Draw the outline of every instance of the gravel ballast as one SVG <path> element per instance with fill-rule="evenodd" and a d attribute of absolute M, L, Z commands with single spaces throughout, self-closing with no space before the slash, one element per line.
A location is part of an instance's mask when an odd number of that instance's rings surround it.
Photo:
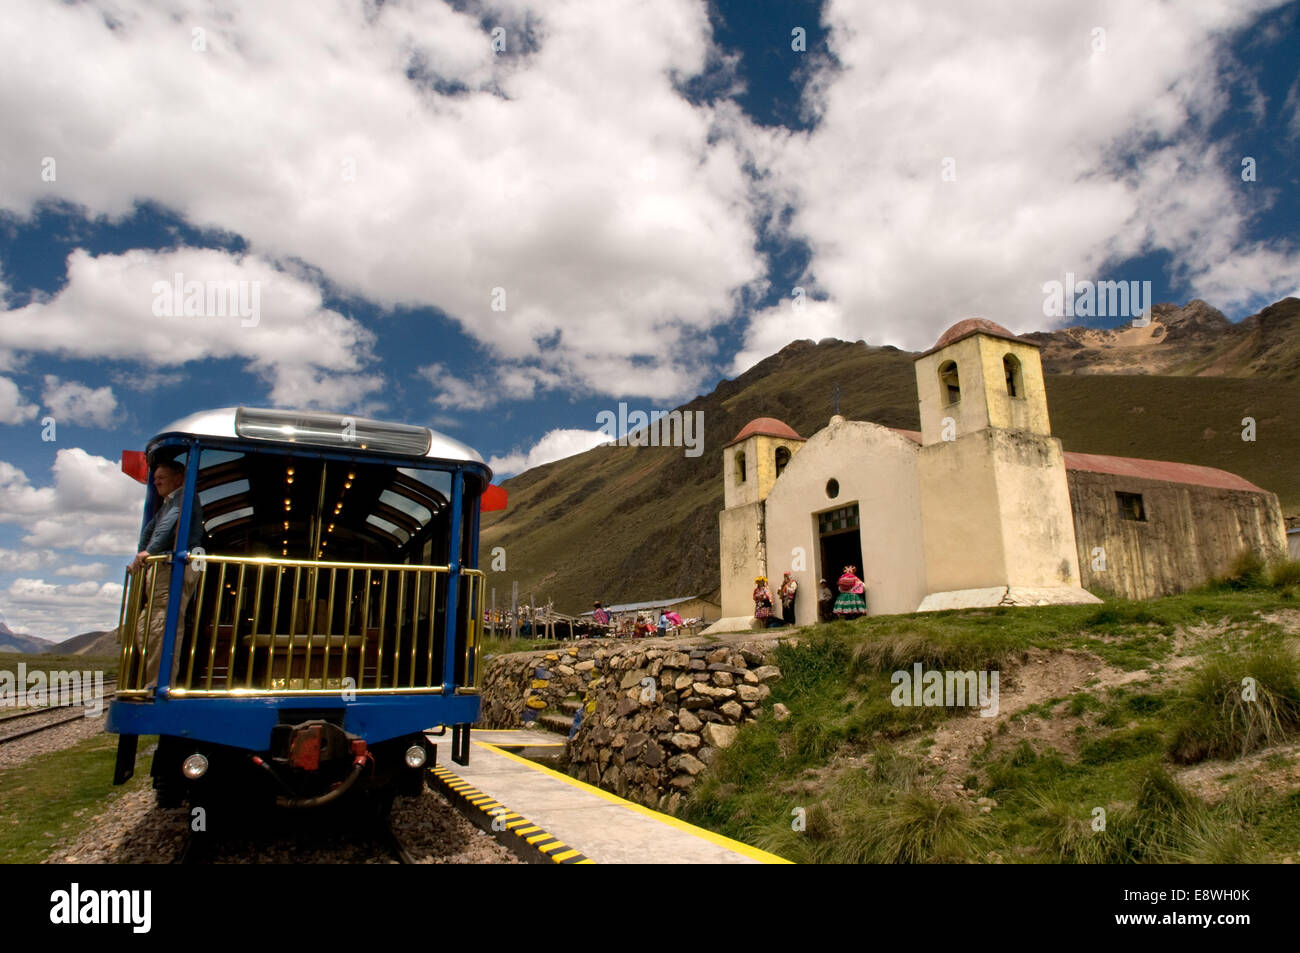
<path fill-rule="evenodd" d="M 35 756 L 67 748 L 104 732 L 104 716 L 102 712 L 98 716 L 82 717 L 67 723 L 33 735 L 0 745 L 0 770 L 15 766 Z M 77 709 L 59 708 L 52 709 L 48 716 L 25 719 L 0 727 L 0 734 L 35 728 L 45 719 L 56 721 Z"/>
<path fill-rule="evenodd" d="M 279 811 L 270 818 L 257 823 L 258 834 L 214 833 L 204 862 L 216 863 L 366 864 L 395 862 L 381 841 L 354 823 L 341 825 L 303 814 L 289 816 Z M 157 809 L 153 790 L 144 788 L 124 792 L 73 841 L 55 848 L 45 863 L 102 863 L 109 864 L 176 863 L 181 856 L 189 839 L 190 809 Z M 441 795 L 427 789 L 417 798 L 397 798 L 392 812 L 392 826 L 405 849 L 420 864 L 513 864 L 521 861 L 458 813 Z"/>

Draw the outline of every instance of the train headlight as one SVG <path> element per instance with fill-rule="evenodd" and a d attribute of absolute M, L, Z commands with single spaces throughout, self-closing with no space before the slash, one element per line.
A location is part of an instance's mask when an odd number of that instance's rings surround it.
<path fill-rule="evenodd" d="M 406 765 L 414 770 L 420 768 L 426 763 L 427 757 L 427 752 L 423 745 L 413 745 L 406 750 L 404 758 Z"/>
<path fill-rule="evenodd" d="M 187 779 L 192 780 L 197 780 L 205 775 L 209 767 L 209 761 L 203 754 L 195 753 L 186 758 L 182 766 L 182 772 Z"/>

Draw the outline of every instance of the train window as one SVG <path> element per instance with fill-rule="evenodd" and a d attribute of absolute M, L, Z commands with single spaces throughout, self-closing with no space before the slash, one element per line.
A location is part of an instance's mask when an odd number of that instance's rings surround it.
<path fill-rule="evenodd" d="M 383 518 L 370 513 L 366 518 L 365 522 L 382 530 L 397 539 L 400 544 L 403 544 L 410 539 L 410 534 L 400 527 L 393 523 Z"/>
<path fill-rule="evenodd" d="M 452 476 L 449 472 L 441 470 L 433 470 L 399 467 L 398 472 L 417 481 L 438 492 L 445 499 L 450 499 L 452 482 Z"/>
<path fill-rule="evenodd" d="M 380 502 L 399 510 L 415 519 L 423 526 L 432 518 L 432 512 L 424 506 L 391 490 L 384 490 L 379 497 Z"/>
<path fill-rule="evenodd" d="M 206 507 L 220 500 L 239 494 L 247 493 L 250 488 L 249 480 L 245 479 L 240 479 L 214 486 L 199 492 L 200 502 Z"/>
<path fill-rule="evenodd" d="M 245 455 L 241 452 L 207 449 L 202 450 L 201 469 L 206 469 L 210 467 L 215 467 L 231 461 L 240 459 Z"/>
<path fill-rule="evenodd" d="M 204 524 L 206 532 L 211 533 L 216 529 L 228 523 L 253 515 L 254 511 L 253 507 L 249 506 L 216 516 L 210 519 L 205 519 Z"/>

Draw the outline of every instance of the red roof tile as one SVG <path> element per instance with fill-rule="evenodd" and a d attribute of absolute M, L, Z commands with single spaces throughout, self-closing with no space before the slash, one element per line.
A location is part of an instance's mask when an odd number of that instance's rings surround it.
<path fill-rule="evenodd" d="M 1064 456 L 1066 469 L 1102 473 L 1145 479 L 1251 492 L 1264 492 L 1261 488 L 1234 474 L 1216 468 L 1182 463 L 1065 451 Z M 922 436 L 919 432 L 889 427 L 894 432 L 918 444 L 922 443 Z"/>
<path fill-rule="evenodd" d="M 977 333 L 981 333 L 1038 347 L 1035 342 L 1022 339 L 997 323 L 984 318 L 969 318 L 958 322 L 943 333 L 934 346 L 918 356 L 918 360 L 944 347 Z"/>
<path fill-rule="evenodd" d="M 1154 480 L 1190 484 L 1225 489 L 1259 492 L 1263 492 L 1261 488 L 1234 474 L 1215 468 L 1182 463 L 1071 452 L 1064 453 L 1066 469 L 1103 473 Z"/>
<path fill-rule="evenodd" d="M 756 434 L 804 441 L 791 427 L 778 419 L 769 417 L 760 417 L 751 421 L 729 442 L 724 446 L 730 446 Z"/>

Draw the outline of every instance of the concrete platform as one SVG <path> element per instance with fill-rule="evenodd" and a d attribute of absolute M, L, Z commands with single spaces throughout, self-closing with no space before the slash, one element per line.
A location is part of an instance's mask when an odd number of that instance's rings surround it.
<path fill-rule="evenodd" d="M 713 623 L 703 630 L 702 635 L 714 635 L 738 633 L 763 632 L 766 626 L 760 621 L 751 615 L 747 616 L 722 618 Z"/>
<path fill-rule="evenodd" d="M 1084 589 L 1070 586 L 1050 587 L 1015 587 L 1000 586 L 931 593 L 924 598 L 916 611 L 923 612 L 1003 606 L 1023 606 L 1100 604 L 1102 600 Z"/>
<path fill-rule="evenodd" d="M 632 802 L 531 761 L 513 751 L 553 752 L 566 739 L 541 730 L 473 731 L 468 767 L 445 761 L 431 775 L 435 782 L 471 809 L 481 812 L 480 825 L 511 846 L 523 838 L 556 862 L 700 864 L 788 863 L 783 859 Z"/>

